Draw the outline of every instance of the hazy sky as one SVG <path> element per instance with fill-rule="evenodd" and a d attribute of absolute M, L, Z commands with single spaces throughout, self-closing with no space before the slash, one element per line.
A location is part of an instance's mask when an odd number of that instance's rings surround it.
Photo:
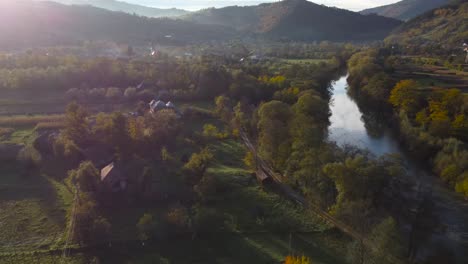
<path fill-rule="evenodd" d="M 209 7 L 219 7 L 233 5 L 253 5 L 264 2 L 276 2 L 272 0 L 205 0 L 123 0 L 129 2 L 144 5 L 162 8 L 169 8 L 174 7 L 181 8 L 189 10 L 196 10 Z M 315 0 L 311 2 L 313 2 L 330 6 L 334 6 L 355 11 L 377 6 L 398 2 L 400 0 Z"/>

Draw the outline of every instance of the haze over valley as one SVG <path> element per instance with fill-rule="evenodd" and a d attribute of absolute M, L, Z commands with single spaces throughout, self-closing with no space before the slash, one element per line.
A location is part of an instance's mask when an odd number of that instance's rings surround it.
<path fill-rule="evenodd" d="M 25 0 L 0 2 L 0 263 L 144 263 L 185 264 L 189 263 L 380 264 L 465 264 L 468 241 L 468 5 L 465 1 L 424 0 L 310 1 L 302 0 L 262 1 L 66 0 L 49 1 Z"/>

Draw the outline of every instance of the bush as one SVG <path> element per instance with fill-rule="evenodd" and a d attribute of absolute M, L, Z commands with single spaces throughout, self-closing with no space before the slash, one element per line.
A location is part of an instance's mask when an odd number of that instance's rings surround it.
<path fill-rule="evenodd" d="M 139 219 L 139 220 L 137 224 L 138 234 L 140 239 L 143 240 L 148 240 L 152 238 L 153 237 L 156 230 L 156 224 L 152 214 L 146 213 Z"/>
<path fill-rule="evenodd" d="M 127 99 L 134 99 L 137 93 L 137 89 L 134 87 L 130 87 L 125 90 L 124 95 Z"/>
<path fill-rule="evenodd" d="M 108 87 L 105 97 L 108 99 L 113 100 L 117 100 L 121 98 L 123 94 L 121 89 L 119 88 L 114 87 L 110 87 L 109 89 Z"/>

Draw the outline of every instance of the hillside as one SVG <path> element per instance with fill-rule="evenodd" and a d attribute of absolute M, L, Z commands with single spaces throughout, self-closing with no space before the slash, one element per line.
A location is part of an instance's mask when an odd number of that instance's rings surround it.
<path fill-rule="evenodd" d="M 211 40 L 221 40 L 234 37 L 235 32 L 227 30 L 223 27 L 211 25 L 199 25 L 183 21 L 164 18 L 148 18 L 131 15 L 119 12 L 113 12 L 98 8 L 87 6 L 69 6 L 51 2 L 35 2 L 26 0 L 13 2 L 7 1 L 0 1 L 0 31 L 3 35 L 0 39 L 0 49 L 14 49 L 48 45 L 67 45 L 81 43 L 89 40 L 93 41 L 104 40 L 114 41 L 119 43 L 140 44 L 146 45 L 150 42 L 155 41 L 159 43 L 169 42 L 173 44 Z M 164 37 L 171 34 L 171 38 Z"/>
<path fill-rule="evenodd" d="M 140 5 L 132 4 L 125 2 L 114 0 L 52 0 L 55 2 L 70 5 L 88 5 L 92 6 L 106 9 L 112 11 L 116 11 L 123 12 L 131 14 L 136 14 L 141 16 L 154 17 L 154 18 L 161 17 L 175 17 L 183 15 L 190 12 L 183 10 L 174 8 L 170 9 L 166 9 L 154 8 Z"/>
<path fill-rule="evenodd" d="M 428 11 L 439 7 L 448 4 L 451 0 L 403 0 L 396 3 L 373 8 L 363 10 L 359 13 L 366 14 L 376 14 L 387 17 L 403 20 L 408 20 L 413 18 Z"/>
<path fill-rule="evenodd" d="M 405 45 L 422 46 L 443 46 L 447 48 L 460 48 L 464 41 L 468 40 L 468 3 L 463 3 L 450 5 L 440 8 L 411 20 L 395 30 L 386 40 L 386 42 L 393 43 L 397 43 Z"/>
<path fill-rule="evenodd" d="M 204 24 L 211 24 L 227 26 L 231 26 L 238 30 L 246 32 L 255 33 L 265 36 L 280 39 L 288 39 L 309 41 L 312 40 L 331 40 L 335 41 L 356 40 L 370 40 L 381 39 L 387 35 L 390 31 L 401 23 L 395 20 L 374 15 L 363 15 L 353 12 L 345 10 L 323 6 L 304 0 L 285 0 L 279 2 L 242 7 L 236 6 L 228 7 L 217 9 L 215 8 L 207 9 L 192 13 L 184 17 L 186 20 Z"/>

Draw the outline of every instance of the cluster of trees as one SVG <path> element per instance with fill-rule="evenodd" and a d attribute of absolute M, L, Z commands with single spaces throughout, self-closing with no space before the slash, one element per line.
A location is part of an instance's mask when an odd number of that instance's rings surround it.
<path fill-rule="evenodd" d="M 11 65 L 11 68 L 1 68 L 0 73 L 0 90 L 22 93 L 29 92 L 52 94 L 69 92 L 70 97 L 78 99 L 97 99 L 101 97 L 113 97 L 125 94 L 130 97 L 136 94 L 141 96 L 154 94 L 156 90 L 169 90 L 175 97 L 188 98 L 211 98 L 225 90 L 228 85 L 229 76 L 219 67 L 214 67 L 209 64 L 195 61 L 191 63 L 183 63 L 169 58 L 162 60 L 124 60 L 108 58 L 82 58 L 74 56 L 39 56 L 32 54 L 22 54 L 7 59 L 4 63 Z M 138 92 L 134 89 L 124 90 L 128 87 L 136 87 L 139 86 Z M 116 86 L 119 90 L 107 88 Z"/>
<path fill-rule="evenodd" d="M 206 172 L 214 158 L 212 150 L 204 146 L 204 136 L 209 141 L 214 134 L 210 132 L 206 134 L 196 133 L 185 122 L 196 122 L 200 119 L 193 115 L 187 117 L 181 116 L 173 110 L 166 109 L 137 116 L 126 115 L 118 112 L 92 115 L 83 106 L 73 103 L 66 108 L 65 127 L 59 134 L 47 133 L 37 139 L 33 145 L 41 155 L 39 167 L 47 173 L 65 181 L 76 194 L 73 207 L 70 213 L 72 233 L 75 241 L 86 244 L 98 244 L 113 240 L 113 222 L 109 214 L 114 215 L 116 207 L 133 206 L 137 203 L 149 207 L 136 224 L 139 239 L 144 240 L 159 240 L 175 235 L 188 235 L 209 234 L 224 228 L 224 216 L 215 210 L 205 206 L 219 192 L 221 184 L 211 175 Z M 126 188 L 116 193 L 102 180 L 100 170 L 112 161 L 116 169 L 125 177 Z M 155 215 L 153 202 L 163 202 L 168 205 Z M 69 170 L 67 179 L 61 177 Z M 212 131 L 208 124 L 204 131 Z"/>
<path fill-rule="evenodd" d="M 385 111 L 385 108 L 388 107 L 388 98 L 392 89 L 394 82 L 391 78 L 390 74 L 392 71 L 394 65 L 398 63 L 397 57 L 393 56 L 389 56 L 389 51 L 385 49 L 375 50 L 377 49 L 370 49 L 356 53 L 352 56 L 348 62 L 348 69 L 349 73 L 348 82 L 350 85 L 351 92 L 360 100 L 360 105 L 366 105 L 374 108 L 378 107 L 380 111 Z"/>
<path fill-rule="evenodd" d="M 388 259 L 388 254 L 399 259 L 405 259 L 404 244 L 398 222 L 395 220 L 408 213 L 396 205 L 404 200 L 402 177 L 406 173 L 401 161 L 393 157 L 384 157 L 376 159 L 366 152 L 355 149 L 342 149 L 326 141 L 330 115 L 328 86 L 326 81 L 330 82 L 333 78 L 326 69 L 336 71 L 339 64 L 326 64 L 320 68 L 306 65 L 295 65 L 283 70 L 282 77 L 274 76 L 260 75 L 260 81 L 276 83 L 276 91 L 269 100 L 252 105 L 239 101 L 237 105 L 226 97 L 221 97 L 216 100 L 217 109 L 216 113 L 226 122 L 230 122 L 237 129 L 247 133 L 250 137 L 255 139 L 258 157 L 249 152 L 244 160 L 247 166 L 254 168 L 259 158 L 271 165 L 274 170 L 282 175 L 285 182 L 299 191 L 312 203 L 329 212 L 362 233 L 372 233 L 376 248 L 366 255 L 367 260 L 372 259 L 377 263 L 395 263 Z M 349 250 L 349 261 L 359 261 L 362 256 L 358 254 L 360 244 L 351 243 Z M 291 258 L 287 261 L 294 263 L 299 259 Z"/>
<path fill-rule="evenodd" d="M 390 77 L 395 65 L 400 60 L 385 49 L 371 49 L 356 54 L 349 60 L 350 74 L 349 81 L 353 92 L 360 95 L 359 104 L 370 108 L 374 111 L 382 113 L 394 113 L 400 128 L 402 139 L 411 151 L 416 152 L 420 158 L 431 161 L 434 171 L 459 192 L 467 196 L 468 192 L 466 188 L 468 164 L 466 163 L 468 150 L 466 146 L 468 131 L 468 101 L 460 89 L 436 88 L 427 88 L 413 79 L 401 80 L 395 84 Z"/>
<path fill-rule="evenodd" d="M 346 54 L 351 53 L 356 48 L 350 44 L 337 43 L 326 41 L 314 43 L 303 42 L 273 43 L 257 43 L 248 49 L 254 49 L 257 54 L 262 54 L 269 57 L 281 58 L 290 59 L 306 59 L 310 58 L 315 59 L 330 59 L 337 55 L 337 50 L 339 53 Z"/>
<path fill-rule="evenodd" d="M 384 40 L 389 44 L 398 44 L 405 47 L 405 52 L 412 54 L 449 55 L 454 53 L 463 56 L 461 46 L 466 39 L 466 35 L 467 27 L 465 22 L 468 9 L 468 4 L 464 1 L 450 1 L 450 4 L 428 12 L 404 24 L 398 28 L 389 36 Z"/>

